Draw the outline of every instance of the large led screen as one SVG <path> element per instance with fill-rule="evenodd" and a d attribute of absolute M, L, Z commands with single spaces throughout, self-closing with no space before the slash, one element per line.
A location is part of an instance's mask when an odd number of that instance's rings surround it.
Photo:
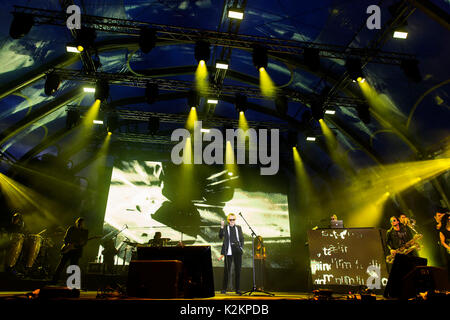
<path fill-rule="evenodd" d="M 233 174 L 217 166 L 196 166 L 192 175 L 192 183 L 182 186 L 183 173 L 181 167 L 169 163 L 137 160 L 116 162 L 113 168 L 104 222 L 104 233 L 107 239 L 112 239 L 119 252 L 116 258 L 115 264 L 128 264 L 137 246 L 148 245 L 158 231 L 165 240 L 165 245 L 177 245 L 181 242 L 185 245 L 211 245 L 213 266 L 223 266 L 223 262 L 218 261 L 222 243 L 218 236 L 221 220 L 226 220 L 227 213 L 235 213 L 237 217 L 237 224 L 242 226 L 245 240 L 243 266 L 250 267 L 252 250 L 251 232 L 244 220 L 252 227 L 256 234 L 262 236 L 267 253 L 266 265 L 273 268 L 282 267 L 286 264 L 286 252 L 290 246 L 290 235 L 286 180 L 278 176 L 259 176 L 259 170 L 245 169 Z"/>

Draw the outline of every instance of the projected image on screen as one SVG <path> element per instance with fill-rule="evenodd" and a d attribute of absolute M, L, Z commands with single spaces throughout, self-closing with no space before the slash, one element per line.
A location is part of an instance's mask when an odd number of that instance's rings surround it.
<path fill-rule="evenodd" d="M 267 265 L 274 268 L 281 267 L 287 262 L 279 257 L 286 256 L 284 252 L 290 245 L 289 217 L 285 181 L 279 177 L 260 176 L 257 170 L 245 170 L 234 175 L 217 166 L 199 166 L 194 169 L 192 182 L 187 186 L 183 186 L 181 182 L 183 175 L 180 166 L 159 162 L 133 160 L 135 161 L 117 161 L 113 169 L 104 222 L 104 231 L 107 239 L 114 239 L 115 245 L 119 252 L 116 258 L 115 264 L 128 264 L 138 246 L 152 245 L 156 233 L 160 233 L 163 244 L 168 246 L 185 245 L 211 245 L 214 266 L 223 266 L 223 262 L 218 261 L 222 244 L 218 236 L 221 220 L 226 220 L 227 214 L 234 213 L 237 217 L 237 224 L 242 226 L 245 239 L 243 266 L 248 267 L 252 266 L 251 255 L 252 251 L 251 232 L 239 214 L 240 212 L 257 234 L 262 236 L 267 250 Z"/>
<path fill-rule="evenodd" d="M 384 289 L 387 283 L 387 277 L 388 277 L 380 233 L 378 229 L 372 228 L 363 228 L 361 229 L 352 228 L 348 229 L 321 229 L 308 231 L 308 240 L 310 255 L 310 263 L 313 286 L 316 288 L 324 288 L 336 286 L 365 286 L 370 276 L 374 282 L 379 284 L 380 289 Z"/>

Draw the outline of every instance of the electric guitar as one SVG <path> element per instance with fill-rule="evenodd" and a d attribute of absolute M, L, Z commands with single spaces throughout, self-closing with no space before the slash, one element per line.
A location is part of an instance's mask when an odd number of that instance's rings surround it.
<path fill-rule="evenodd" d="M 63 246 L 61 248 L 61 254 L 65 254 L 71 251 L 80 247 L 84 246 L 87 243 L 85 243 L 81 246 L 77 244 L 73 243 L 66 243 L 68 244 L 63 244 Z M 102 238 L 102 236 L 94 236 L 89 238 L 88 238 L 86 242 L 91 240 L 96 239 Z"/>

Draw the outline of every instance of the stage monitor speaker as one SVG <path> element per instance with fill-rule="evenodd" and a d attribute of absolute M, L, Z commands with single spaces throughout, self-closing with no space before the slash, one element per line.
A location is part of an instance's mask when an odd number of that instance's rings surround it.
<path fill-rule="evenodd" d="M 131 260 L 129 267 L 127 285 L 127 295 L 133 297 L 160 298 L 177 298 L 182 296 L 181 283 L 183 266 L 181 261 L 173 260 Z"/>
<path fill-rule="evenodd" d="M 214 288 L 214 282 L 211 253 L 211 246 L 184 246 L 180 247 L 137 247 L 137 260 L 175 260 L 182 261 L 183 267 L 183 290 L 185 298 L 201 298 L 212 297 L 215 295 Z"/>
<path fill-rule="evenodd" d="M 57 286 L 46 286 L 38 290 L 38 298 L 43 299 L 67 298 L 79 298 L 80 296 L 80 290 L 76 289 L 71 289 L 67 287 Z"/>
<path fill-rule="evenodd" d="M 403 278 L 417 266 L 427 266 L 427 259 L 418 257 L 396 254 L 389 276 L 388 281 L 384 293 L 384 297 L 388 298 L 400 298 L 402 292 L 402 288 Z"/>
<path fill-rule="evenodd" d="M 404 277 L 402 282 L 403 282 L 401 294 L 401 299 L 407 299 L 415 297 L 420 293 L 428 292 L 441 291 L 447 291 L 450 289 L 449 287 L 447 270 L 442 268 L 437 267 L 425 266 L 417 266 Z"/>

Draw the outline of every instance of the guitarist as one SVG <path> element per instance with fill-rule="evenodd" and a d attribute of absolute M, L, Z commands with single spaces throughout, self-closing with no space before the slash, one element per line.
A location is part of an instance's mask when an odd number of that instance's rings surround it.
<path fill-rule="evenodd" d="M 408 242 L 413 239 L 413 237 L 411 229 L 405 226 L 401 223 L 397 217 L 394 216 L 390 218 L 391 228 L 387 232 L 386 237 L 386 243 L 391 255 L 395 255 L 397 252 L 396 250 L 402 247 Z M 412 250 L 408 255 L 413 256 L 417 256 L 416 250 Z"/>
<path fill-rule="evenodd" d="M 54 282 L 57 282 L 62 271 L 66 266 L 67 262 L 70 262 L 70 265 L 78 265 L 79 260 L 82 255 L 82 250 L 84 246 L 88 240 L 88 231 L 85 227 L 84 218 L 81 217 L 76 220 L 74 225 L 69 227 L 66 232 L 64 239 L 64 244 L 61 250 L 61 259 L 56 269 L 53 279 Z"/>

